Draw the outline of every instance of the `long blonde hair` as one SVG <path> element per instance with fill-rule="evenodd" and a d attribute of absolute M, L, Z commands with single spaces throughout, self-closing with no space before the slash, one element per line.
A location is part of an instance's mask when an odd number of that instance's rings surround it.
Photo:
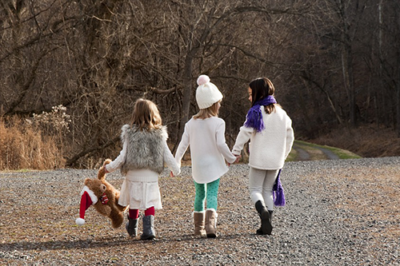
<path fill-rule="evenodd" d="M 195 119 L 204 119 L 215 116 L 216 117 L 218 117 L 218 104 L 222 101 L 219 101 L 213 104 L 213 105 L 209 107 L 204 109 L 200 109 L 200 110 L 197 114 L 192 117 Z"/>
<path fill-rule="evenodd" d="M 135 104 L 132 116 L 131 126 L 135 125 L 141 130 L 146 130 L 157 129 L 162 127 L 162 120 L 158 109 L 155 103 L 152 102 L 152 101 L 140 98 L 135 103 Z"/>

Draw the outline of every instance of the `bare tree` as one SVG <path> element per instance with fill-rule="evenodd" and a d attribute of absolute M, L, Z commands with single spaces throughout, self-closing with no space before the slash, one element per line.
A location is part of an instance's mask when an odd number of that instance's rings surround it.
<path fill-rule="evenodd" d="M 378 4 L 371 0 L 345 1 L 337 0 L 303 1 L 251 0 L 230 1 L 154 0 L 83 0 L 79 1 L 59 0 L 30 1 L 26 0 L 5 0 L 0 3 L 0 62 L 1 72 L 0 111 L 3 116 L 30 116 L 34 113 L 51 111 L 53 106 L 64 105 L 72 118 L 71 131 L 65 135 L 65 143 L 71 143 L 63 152 L 68 166 L 95 167 L 106 157 L 114 157 L 118 154 L 120 127 L 129 122 L 134 101 L 140 97 L 151 99 L 159 106 L 164 122 L 168 127 L 173 148 L 179 141 L 185 123 L 197 110 L 195 99 L 196 78 L 201 74 L 208 74 L 224 95 L 220 116 L 227 121 L 227 138 L 232 143 L 250 105 L 246 99 L 246 91 L 249 81 L 260 76 L 269 76 L 277 88 L 277 98 L 293 118 L 297 135 L 312 138 L 334 125 L 340 127 L 382 121 L 386 126 L 399 125 L 400 115 L 395 116 L 400 94 L 399 83 L 398 37 L 400 29 L 398 18 L 399 4 L 381 0 Z"/>

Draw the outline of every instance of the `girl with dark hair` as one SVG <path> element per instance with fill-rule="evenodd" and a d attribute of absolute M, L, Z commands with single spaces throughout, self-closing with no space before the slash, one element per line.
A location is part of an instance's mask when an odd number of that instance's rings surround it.
<path fill-rule="evenodd" d="M 280 105 L 278 105 L 274 97 L 275 89 L 271 81 L 266 78 L 259 78 L 250 82 L 248 89 L 249 97 L 252 106 L 248 112 L 245 123 L 241 128 L 231 152 L 239 158 L 244 145 L 250 140 L 250 149 L 249 164 L 250 168 L 249 179 L 249 189 L 251 198 L 261 219 L 261 228 L 255 232 L 261 235 L 266 234 L 270 235 L 272 231 L 272 214 L 274 209 L 274 205 L 280 206 L 284 205 L 284 196 L 279 177 L 280 170 L 284 165 L 285 160 L 289 154 L 293 145 L 294 137 L 292 126 L 292 121 Z M 273 200 L 277 194 L 279 198 Z"/>

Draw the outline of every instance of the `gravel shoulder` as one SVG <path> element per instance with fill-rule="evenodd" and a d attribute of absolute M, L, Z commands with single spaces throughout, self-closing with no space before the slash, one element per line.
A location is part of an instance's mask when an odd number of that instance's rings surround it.
<path fill-rule="evenodd" d="M 288 162 L 282 172 L 282 181 L 285 191 L 287 206 L 275 209 L 273 220 L 273 236 L 256 236 L 255 231 L 259 225 L 259 219 L 249 197 L 247 187 L 248 165 L 233 165 L 221 181 L 219 193 L 218 223 L 217 228 L 219 237 L 215 239 L 201 239 L 193 237 L 192 209 L 194 190 L 189 167 L 184 167 L 181 176 L 170 178 L 166 170 L 160 179 L 163 206 L 163 210 L 156 212 L 155 224 L 157 232 L 157 240 L 149 241 L 128 238 L 124 228 L 113 229 L 108 219 L 97 213 L 92 206 L 85 213 L 86 225 L 77 227 L 74 220 L 79 216 L 79 195 L 86 177 L 96 178 L 96 170 L 63 169 L 54 171 L 0 172 L 0 265 L 7 265 L 185 265 L 400 265 L 399 247 L 400 243 L 400 156 L 387 158 Z M 118 172 L 107 175 L 107 180 L 117 188 L 121 187 L 122 179 Z"/>

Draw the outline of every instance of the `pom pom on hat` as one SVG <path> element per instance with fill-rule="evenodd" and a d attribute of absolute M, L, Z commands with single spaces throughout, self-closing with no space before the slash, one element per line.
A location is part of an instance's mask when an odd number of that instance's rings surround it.
<path fill-rule="evenodd" d="M 205 109 L 210 107 L 215 103 L 221 100 L 222 100 L 223 96 L 222 94 L 214 84 L 210 82 L 210 78 L 206 75 L 200 75 L 197 80 L 197 84 L 199 85 L 196 91 L 196 100 L 198 105 L 200 109 Z"/>
<path fill-rule="evenodd" d="M 84 225 L 85 224 L 85 220 L 81 218 L 77 218 L 76 220 L 76 224 L 79 226 Z"/>
<path fill-rule="evenodd" d="M 210 82 L 210 78 L 206 75 L 200 75 L 197 80 L 197 84 L 200 86 L 205 84 L 209 82 Z"/>

